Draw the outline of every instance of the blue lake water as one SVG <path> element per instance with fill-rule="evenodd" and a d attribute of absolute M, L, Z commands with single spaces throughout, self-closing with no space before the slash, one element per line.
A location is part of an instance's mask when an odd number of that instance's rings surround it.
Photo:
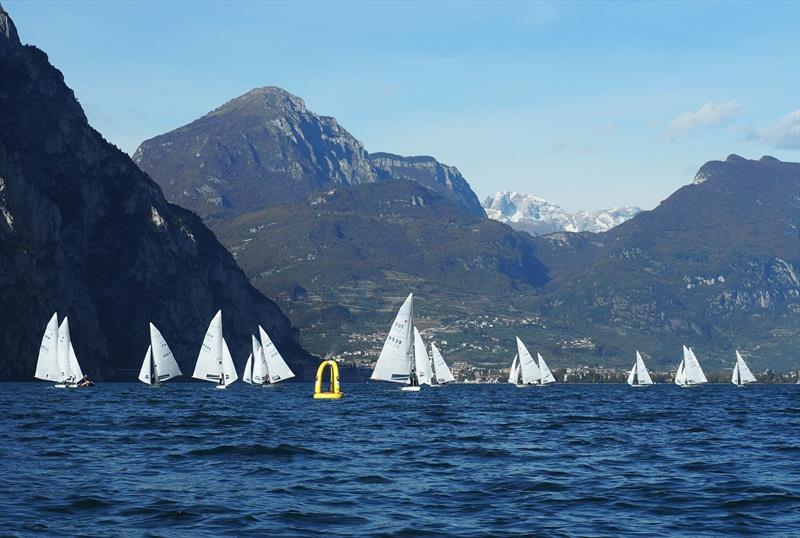
<path fill-rule="evenodd" d="M 800 387 L 791 385 L 735 387 L 713 384 L 690 390 L 667 385 L 635 390 L 623 385 L 568 385 L 522 389 L 507 385 L 455 385 L 411 394 L 383 384 L 343 385 L 347 396 L 339 401 L 314 401 L 310 384 L 294 384 L 259 390 L 240 383 L 223 392 L 200 382 L 168 384 L 157 390 L 141 384 L 103 384 L 91 390 L 56 390 L 43 383 L 0 384 L 0 424 L 3 471 L 0 475 L 0 535 L 298 536 L 663 536 L 800 535 Z"/>

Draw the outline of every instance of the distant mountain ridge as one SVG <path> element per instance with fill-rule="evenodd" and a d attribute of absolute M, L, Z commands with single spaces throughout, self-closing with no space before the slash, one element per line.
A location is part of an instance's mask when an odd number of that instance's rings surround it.
<path fill-rule="evenodd" d="M 800 332 L 800 164 L 783 162 L 768 156 L 753 161 L 732 154 L 723 161 L 710 161 L 701 167 L 694 182 L 677 190 L 652 211 L 645 211 L 603 234 L 558 233 L 536 238 L 538 257 L 549 267 L 550 283 L 540 309 L 552 323 L 570 326 L 608 344 L 676 349 L 682 341 L 714 356 L 710 366 L 718 368 L 727 363 L 736 348 L 750 350 L 753 363 L 786 369 L 796 366 L 796 353 Z"/>
<path fill-rule="evenodd" d="M 149 342 L 149 321 L 158 325 L 185 374 L 190 374 L 207 326 L 217 309 L 222 308 L 226 339 L 237 363 L 242 366 L 250 346 L 249 336 L 261 323 L 301 378 L 311 378 L 311 356 L 298 344 L 296 331 L 276 305 L 253 288 L 232 257 L 194 213 L 166 202 L 161 189 L 124 154 L 91 128 L 72 91 L 65 85 L 62 73 L 50 65 L 46 54 L 33 46 L 22 46 L 9 15 L 0 8 L 0 269 L 0 309 L 4 314 L 0 342 L 0 379 L 30 380 L 34 372 L 42 333 L 54 311 L 69 318 L 74 347 L 85 372 L 104 379 L 134 380 Z"/>
<path fill-rule="evenodd" d="M 527 232 L 534 236 L 557 232 L 604 232 L 628 220 L 642 210 L 634 206 L 604 209 L 595 211 L 579 211 L 571 214 L 557 204 L 533 195 L 507 191 L 500 191 L 485 198 L 482 205 L 489 218 L 505 223 L 518 230 Z"/>
<path fill-rule="evenodd" d="M 168 199 L 199 214 L 204 219 L 225 220 L 272 205 L 301 202 L 318 189 L 330 186 L 351 186 L 395 179 L 411 179 L 445 195 L 468 211 L 483 217 L 483 211 L 476 196 L 456 169 L 441 164 L 431 157 L 404 157 L 387 154 L 368 154 L 363 145 L 332 117 L 318 115 L 308 110 L 302 99 L 278 87 L 270 86 L 255 89 L 230 101 L 187 125 L 143 142 L 132 157 L 141 168 L 160 183 Z"/>

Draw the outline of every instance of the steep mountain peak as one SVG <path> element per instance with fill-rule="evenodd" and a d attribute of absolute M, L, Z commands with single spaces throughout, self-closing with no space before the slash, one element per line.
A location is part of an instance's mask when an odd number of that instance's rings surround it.
<path fill-rule="evenodd" d="M 160 184 L 170 200 L 197 213 L 203 218 L 224 220 L 272 205 L 302 202 L 311 193 L 328 186 L 351 186 L 396 179 L 414 181 L 442 194 L 448 199 L 476 216 L 485 217 L 479 201 L 466 180 L 455 167 L 441 164 L 432 157 L 405 157 L 389 154 L 368 154 L 363 145 L 332 117 L 319 115 L 307 109 L 302 99 L 278 87 L 268 86 L 254 89 L 228 102 L 189 124 L 141 143 L 133 157 L 134 161 Z"/>
<path fill-rule="evenodd" d="M 725 162 L 743 162 L 748 160 L 736 154 L 730 154 L 725 160 Z"/>
<path fill-rule="evenodd" d="M 223 114 L 236 110 L 246 110 L 251 113 L 272 115 L 297 114 L 304 114 L 308 113 L 304 100 L 277 86 L 266 86 L 251 90 L 244 94 L 231 100 L 213 111 L 208 115 Z"/>
<path fill-rule="evenodd" d="M 16 28 L 11 18 L 0 3 L 0 53 L 5 53 L 20 47 L 21 45 Z"/>

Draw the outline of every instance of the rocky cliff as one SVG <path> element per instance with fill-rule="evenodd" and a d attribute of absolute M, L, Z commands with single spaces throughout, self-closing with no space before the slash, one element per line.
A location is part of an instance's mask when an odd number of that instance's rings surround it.
<path fill-rule="evenodd" d="M 302 99 L 276 87 L 257 88 L 230 101 L 190 124 L 143 142 L 134 154 L 134 161 L 160 184 L 169 200 L 194 211 L 208 221 L 224 221 L 252 211 L 275 205 L 300 202 L 322 187 L 349 186 L 395 179 L 411 179 L 441 193 L 475 214 L 484 215 L 476 196 L 455 168 L 442 165 L 430 157 L 402 157 L 385 154 L 369 155 L 361 143 L 331 117 L 317 115 L 307 109 Z"/>
<path fill-rule="evenodd" d="M 246 360 L 250 334 L 259 323 L 265 326 L 290 363 L 302 373 L 310 370 L 308 354 L 298 345 L 295 332 L 276 305 L 252 288 L 232 258 L 195 214 L 168 203 L 157 185 L 128 158 L 90 127 L 72 91 L 65 85 L 62 74 L 49 64 L 46 54 L 33 46 L 22 46 L 9 15 L 0 8 L 0 257 L 0 311 L 5 312 L 0 341 L 0 376 L 4 379 L 31 379 L 42 333 L 51 314 L 69 315 L 75 349 L 85 371 L 105 379 L 134 379 L 148 343 L 148 322 L 153 321 L 165 336 L 184 372 L 190 374 L 207 325 L 217 308 L 223 308 L 223 326 L 236 363 L 241 365 Z"/>
<path fill-rule="evenodd" d="M 388 180 L 397 179 L 412 181 L 419 183 L 441 194 L 470 213 L 481 217 L 485 216 L 484 210 L 469 184 L 456 167 L 442 164 L 432 157 L 426 156 L 417 156 L 407 157 L 386 153 L 371 153 L 369 158 L 379 178 Z"/>

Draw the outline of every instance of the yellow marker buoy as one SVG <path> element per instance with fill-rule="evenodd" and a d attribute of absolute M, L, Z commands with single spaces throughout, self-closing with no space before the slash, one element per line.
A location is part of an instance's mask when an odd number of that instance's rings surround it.
<path fill-rule="evenodd" d="M 343 394 L 340 389 L 338 364 L 333 360 L 325 360 L 319 365 L 316 377 L 314 397 L 316 399 L 339 399 L 343 397 Z M 325 369 L 329 367 L 330 369 L 330 383 L 328 392 L 322 392 L 322 380 Z"/>

